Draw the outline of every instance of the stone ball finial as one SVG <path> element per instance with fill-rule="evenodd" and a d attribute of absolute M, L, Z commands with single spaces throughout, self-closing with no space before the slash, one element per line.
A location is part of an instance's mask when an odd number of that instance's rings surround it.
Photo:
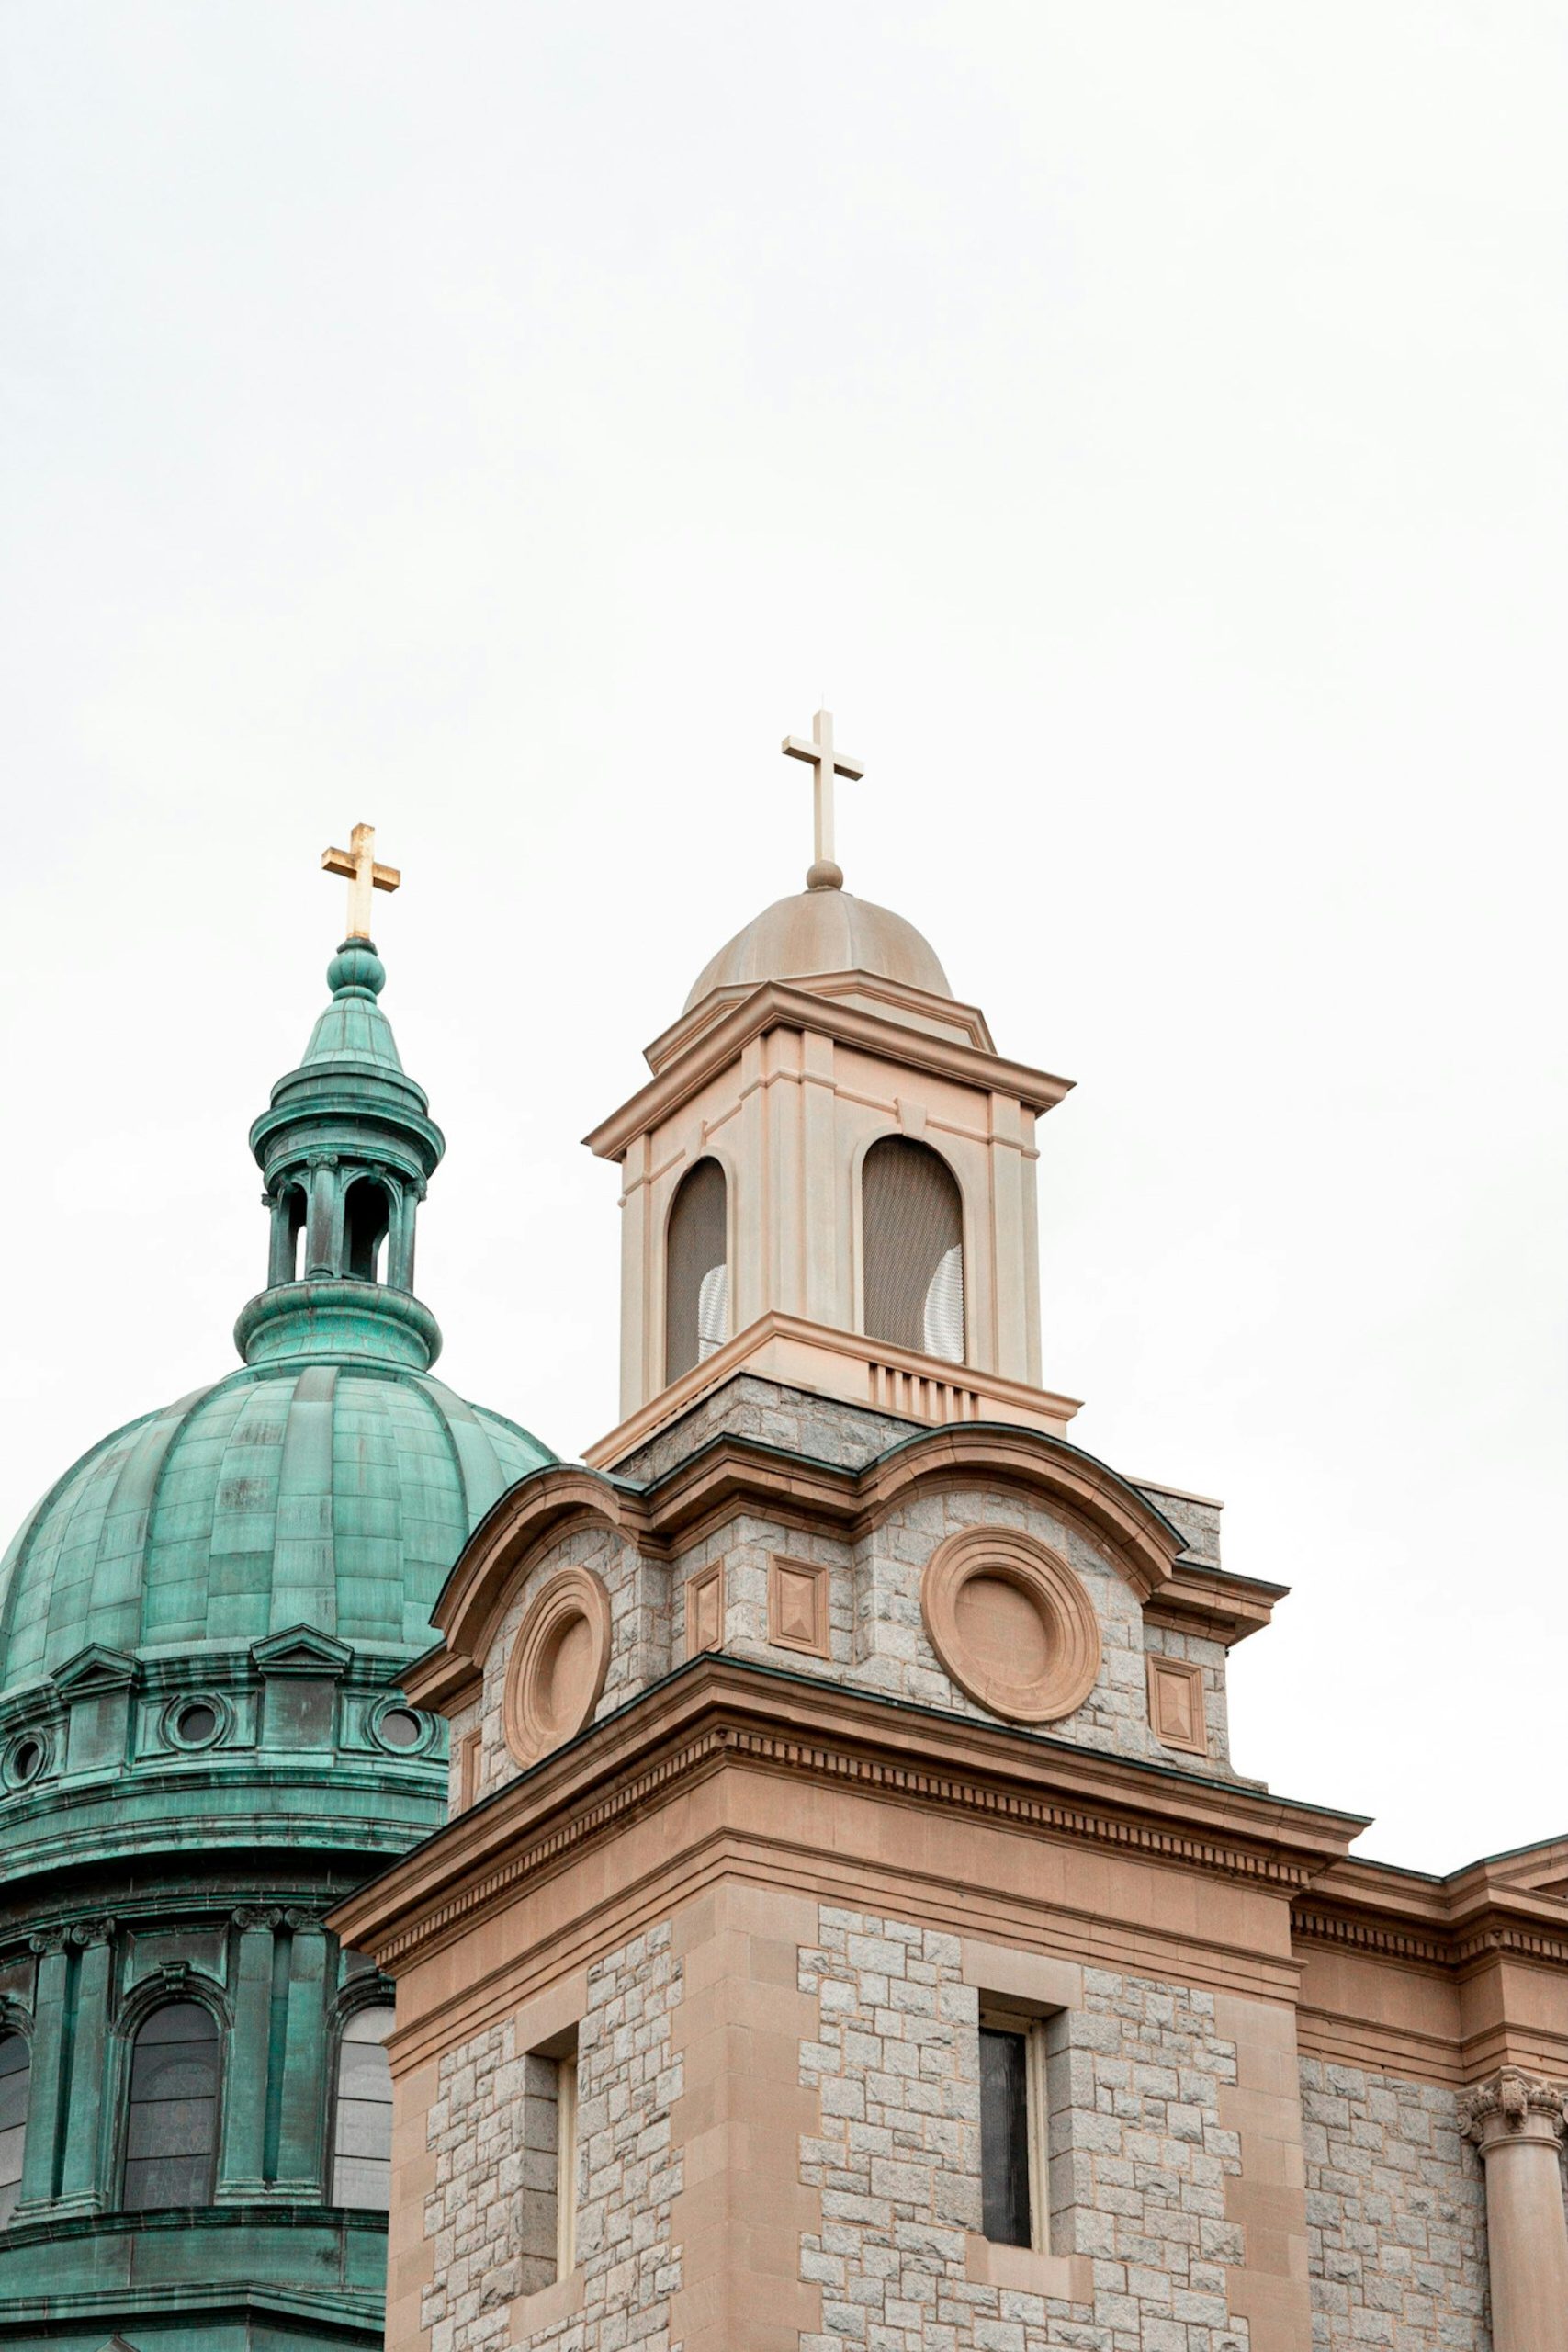
<path fill-rule="evenodd" d="M 841 868 L 831 860 L 823 859 L 815 862 L 808 870 L 806 879 L 807 890 L 840 890 L 843 886 L 844 877 Z"/>
<path fill-rule="evenodd" d="M 372 942 L 351 937 L 343 943 L 327 967 L 327 982 L 335 998 L 353 993 L 375 1000 L 385 986 L 386 972 Z"/>

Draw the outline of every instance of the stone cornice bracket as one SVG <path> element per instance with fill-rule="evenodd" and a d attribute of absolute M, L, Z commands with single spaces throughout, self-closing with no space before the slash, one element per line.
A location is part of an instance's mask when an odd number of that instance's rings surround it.
<path fill-rule="evenodd" d="M 1461 2096 L 1461 2129 L 1486 2158 L 1497 2145 L 1519 2139 L 1562 2142 L 1568 2132 L 1568 2112 L 1562 2092 L 1540 2078 L 1531 2077 L 1514 2066 L 1506 2066 L 1487 2081 L 1471 2087 Z"/>

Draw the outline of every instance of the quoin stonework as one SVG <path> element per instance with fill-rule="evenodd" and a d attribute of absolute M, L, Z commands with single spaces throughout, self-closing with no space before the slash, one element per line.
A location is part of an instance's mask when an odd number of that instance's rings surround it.
<path fill-rule="evenodd" d="M 834 780 L 861 775 L 824 713 L 784 751 L 813 774 L 817 841 L 807 882 L 723 945 L 647 1051 L 649 1080 L 587 1138 L 620 1177 L 619 1419 L 575 1462 L 434 1382 L 435 1322 L 412 1291 L 414 1223 L 443 1144 L 386 1028 L 369 909 L 400 881 L 364 827 L 326 862 L 350 882 L 350 920 L 311 1047 L 252 1131 L 267 1193 L 268 1282 L 239 1317 L 240 1372 L 104 1442 L 51 1490 L 12 1547 L 0 1611 L 0 1780 L 8 1840 L 0 1960 L 0 2343 L 107 2352 L 320 2352 L 343 2343 L 420 2352 L 1568 2352 L 1568 1838 L 1438 1878 L 1359 1860 L 1363 1819 L 1267 1789 L 1232 1758 L 1229 1653 L 1269 1629 L 1282 1589 L 1222 1561 L 1219 1503 L 1101 1462 L 1074 1441 L 1076 1399 L 1045 1385 L 1034 1173 L 1069 1082 L 1007 1056 L 911 924 L 847 891 L 833 851 Z"/>

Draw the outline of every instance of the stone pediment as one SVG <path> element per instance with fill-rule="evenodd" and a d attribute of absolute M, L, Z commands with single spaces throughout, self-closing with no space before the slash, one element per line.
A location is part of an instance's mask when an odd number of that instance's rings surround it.
<path fill-rule="evenodd" d="M 65 1696 L 81 1697 L 98 1691 L 124 1688 L 135 1679 L 136 1660 L 129 1655 L 100 1644 L 92 1644 L 76 1653 L 57 1670 L 53 1678 L 56 1690 Z"/>
<path fill-rule="evenodd" d="M 258 1671 L 265 1675 L 300 1675 L 338 1677 L 347 1669 L 354 1656 L 351 1645 L 302 1623 L 266 1637 L 252 1645 L 250 1656 Z"/>

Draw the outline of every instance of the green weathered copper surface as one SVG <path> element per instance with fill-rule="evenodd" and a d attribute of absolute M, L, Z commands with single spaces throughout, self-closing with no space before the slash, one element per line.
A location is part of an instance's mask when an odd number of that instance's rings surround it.
<path fill-rule="evenodd" d="M 428 1644 L 430 1606 L 468 1532 L 509 1485 L 551 1456 L 504 1418 L 468 1406 L 430 1374 L 368 1363 L 288 1363 L 240 1370 L 101 1441 L 61 1480 L 25 1524 L 0 1566 L 0 1696 L 42 1679 L 93 1642 L 137 1653 L 252 1641 L 300 1622 L 406 1659 Z"/>
<path fill-rule="evenodd" d="M 46 1493 L 0 1563 L 0 2030 L 27 2036 L 32 2061 L 20 2202 L 0 2238 L 0 2345 L 96 2352 L 118 2336 L 141 2352 L 370 2352 L 381 2343 L 385 2218 L 331 2207 L 333 2086 L 338 2030 L 358 2004 L 390 1996 L 321 1925 L 335 1900 L 445 1817 L 445 1725 L 426 1718 L 411 1747 L 392 1739 L 401 1669 L 431 1642 L 430 1608 L 468 1534 L 509 1485 L 554 1457 L 513 1421 L 468 1404 L 430 1374 L 440 1332 L 412 1288 L 414 1218 L 445 1146 L 420 1088 L 404 1073 L 378 998 L 386 975 L 368 943 L 345 943 L 328 969 L 333 1000 L 252 1134 L 271 1214 L 268 1283 L 239 1317 L 240 1368 L 99 1441 Z M 186 2214 L 118 2211 L 129 2068 L 137 2021 L 161 1998 L 198 1999 L 218 2018 L 222 2065 L 215 2203 Z M 386 1211 L 377 1249 L 355 1222 L 367 1186 Z M 181 1726 L 197 1702 L 219 1730 L 193 1744 Z"/>

